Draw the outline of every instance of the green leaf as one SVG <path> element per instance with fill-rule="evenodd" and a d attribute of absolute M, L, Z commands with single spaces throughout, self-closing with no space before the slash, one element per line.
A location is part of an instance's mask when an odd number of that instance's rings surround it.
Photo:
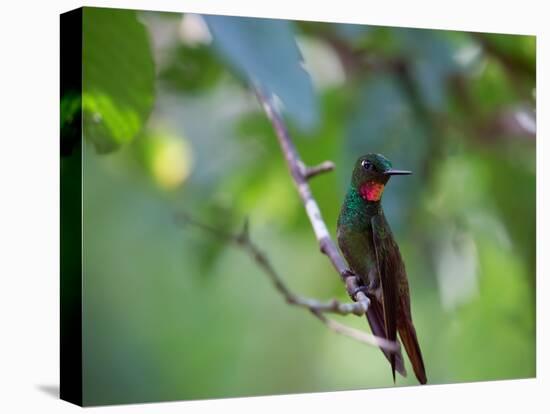
<path fill-rule="evenodd" d="M 60 125 L 62 130 L 67 126 L 73 122 L 75 117 L 81 109 L 81 96 L 77 92 L 71 91 L 63 95 L 61 99 L 60 114 Z"/>
<path fill-rule="evenodd" d="M 79 91 L 72 90 L 65 92 L 61 98 L 60 107 L 61 148 L 61 152 L 62 156 L 70 155 L 81 139 L 81 124 L 82 120 L 81 115 L 81 96 Z"/>
<path fill-rule="evenodd" d="M 290 22 L 282 20 L 264 19 L 209 15 L 203 16 L 213 37 L 213 45 L 237 72 L 250 82 L 259 84 L 268 95 L 274 94 L 278 96 L 283 103 L 288 114 L 302 129 L 311 130 L 318 122 L 318 109 L 311 78 L 302 66 L 302 59 L 293 32 Z"/>
<path fill-rule="evenodd" d="M 154 82 L 155 76 L 150 44 L 146 29 L 138 20 L 134 11 L 94 8 L 85 8 L 83 15 L 83 95 L 82 102 L 84 113 L 84 136 L 95 144 L 97 152 L 104 153 L 112 151 L 121 145 L 130 141 L 140 132 L 151 110 L 154 98 Z"/>

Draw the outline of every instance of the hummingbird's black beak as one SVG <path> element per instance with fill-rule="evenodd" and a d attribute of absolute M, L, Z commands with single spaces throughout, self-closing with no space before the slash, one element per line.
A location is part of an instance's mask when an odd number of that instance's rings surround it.
<path fill-rule="evenodd" d="M 409 175 L 413 173 L 410 171 L 393 169 L 389 169 L 383 172 L 385 173 L 383 174 L 392 176 L 393 175 Z"/>

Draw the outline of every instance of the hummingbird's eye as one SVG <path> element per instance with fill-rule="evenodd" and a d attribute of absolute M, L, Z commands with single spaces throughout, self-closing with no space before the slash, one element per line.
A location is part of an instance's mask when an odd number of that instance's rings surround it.
<path fill-rule="evenodd" d="M 369 161 L 367 160 L 363 160 L 361 163 L 362 167 L 366 170 L 371 170 L 373 168 L 373 164 Z"/>

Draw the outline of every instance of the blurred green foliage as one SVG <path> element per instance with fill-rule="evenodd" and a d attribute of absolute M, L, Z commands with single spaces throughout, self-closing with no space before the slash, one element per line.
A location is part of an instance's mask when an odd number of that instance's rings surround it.
<path fill-rule="evenodd" d="M 298 149 L 307 164 L 329 159 L 337 162 L 336 172 L 315 178 L 310 184 L 333 233 L 340 205 L 347 188 L 353 162 L 362 153 L 375 151 L 385 153 L 397 167 L 415 171 L 411 177 L 392 180 L 385 193 L 384 206 L 405 260 L 411 285 L 412 309 L 431 384 L 530 377 L 535 376 L 535 37 L 223 17 L 86 9 L 84 71 L 85 160 L 84 165 L 84 400 L 89 404 L 239 396 L 393 386 L 390 369 L 381 352 L 330 332 L 306 312 L 287 306 L 255 264 L 243 253 L 194 228 L 178 225 L 173 217 L 182 210 L 226 230 L 238 230 L 245 216 L 250 218 L 252 236 L 272 260 L 293 290 L 319 299 L 346 298 L 341 283 L 326 258 L 319 251 L 269 123 L 246 84 L 254 81 L 278 97 Z M 338 318 L 359 329 L 368 329 L 365 318 Z M 415 385 L 415 378 L 397 379 L 397 385 Z M 120 148 L 106 156 L 100 153 Z"/>
<path fill-rule="evenodd" d="M 215 86 L 223 72 L 223 68 L 216 59 L 208 46 L 202 45 L 194 47 L 181 44 L 177 44 L 174 49 L 170 54 L 170 62 L 163 67 L 159 77 L 165 84 L 166 88 L 185 91 L 187 93 L 191 93 L 195 91 L 199 94 L 211 87 Z"/>

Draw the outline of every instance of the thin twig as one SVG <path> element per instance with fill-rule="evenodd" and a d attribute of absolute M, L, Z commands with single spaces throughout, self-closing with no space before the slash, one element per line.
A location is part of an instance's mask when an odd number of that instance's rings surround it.
<path fill-rule="evenodd" d="M 326 303 L 297 295 L 289 289 L 268 258 L 250 238 L 247 220 L 240 234 L 233 234 L 194 219 L 186 213 L 181 212 L 176 215 L 176 220 L 181 224 L 190 224 L 202 230 L 245 250 L 268 276 L 276 288 L 289 304 L 307 309 L 330 329 L 335 332 L 352 338 L 360 342 L 370 345 L 384 348 L 390 351 L 398 351 L 397 343 L 346 326 L 326 317 L 323 313 L 333 313 L 341 315 L 353 314 L 361 316 L 365 313 L 368 307 L 368 300 L 354 303 L 343 303 L 335 299 Z"/>
<path fill-rule="evenodd" d="M 301 172 L 306 179 L 309 179 L 319 174 L 332 171 L 336 167 L 332 161 L 325 161 L 320 164 L 316 166 L 310 167 L 305 166 L 302 162 L 298 165 L 301 170 Z"/>

